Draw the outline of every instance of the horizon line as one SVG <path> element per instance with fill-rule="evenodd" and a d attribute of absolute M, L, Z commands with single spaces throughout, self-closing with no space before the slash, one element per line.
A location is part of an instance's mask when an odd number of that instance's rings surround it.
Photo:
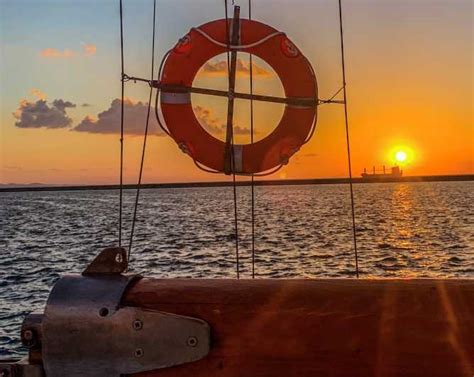
<path fill-rule="evenodd" d="M 90 190 L 111 190 L 120 188 L 120 184 L 97 184 L 81 185 L 33 183 L 27 184 L 4 184 L 0 183 L 0 192 L 52 191 L 67 191 Z M 390 177 L 367 178 L 357 177 L 352 178 L 352 183 L 395 183 L 418 182 L 453 181 L 474 181 L 474 174 L 460 174 L 456 175 L 433 175 Z M 320 178 L 298 179 L 283 179 L 261 180 L 254 181 L 254 186 L 273 186 L 296 185 L 335 184 L 349 184 L 351 179 L 347 178 Z M 233 186 L 233 181 L 197 181 L 195 182 L 150 183 L 140 184 L 141 189 L 172 188 L 227 187 Z M 251 186 L 251 180 L 236 181 L 236 186 Z M 138 184 L 125 184 L 121 187 L 125 189 L 136 189 Z"/>

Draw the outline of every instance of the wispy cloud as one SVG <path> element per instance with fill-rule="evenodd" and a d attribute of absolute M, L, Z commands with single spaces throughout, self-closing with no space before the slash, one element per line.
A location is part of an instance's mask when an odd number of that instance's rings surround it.
<path fill-rule="evenodd" d="M 223 60 L 221 61 L 212 61 L 208 62 L 203 66 L 202 71 L 204 75 L 211 76 L 223 76 L 227 75 L 228 69 L 227 60 Z M 238 76 L 250 76 L 250 62 L 238 58 L 236 66 L 236 72 Z M 268 78 L 272 76 L 272 72 L 260 66 L 253 62 L 252 66 L 253 70 L 252 74 L 256 77 L 263 77 Z"/>
<path fill-rule="evenodd" d="M 71 102 L 60 99 L 55 99 L 52 103 L 48 103 L 45 99 L 40 99 L 36 101 L 28 101 L 26 98 L 20 101 L 19 107 L 13 114 L 14 118 L 17 119 L 14 126 L 21 128 L 43 128 L 56 129 L 69 127 L 73 120 L 67 115 L 66 110 L 68 108 L 73 108 L 77 106 Z"/>
<path fill-rule="evenodd" d="M 48 48 L 41 50 L 39 54 L 41 57 L 48 58 L 70 58 L 74 56 L 75 52 L 72 50 L 68 49 L 60 50 L 53 48 Z"/>
<path fill-rule="evenodd" d="M 97 47 L 95 44 L 91 44 L 83 43 L 82 46 L 83 50 L 83 54 L 86 56 L 91 56 L 95 55 L 97 51 Z"/>
<path fill-rule="evenodd" d="M 45 48 L 39 52 L 39 56 L 45 58 L 59 59 L 64 58 L 70 58 L 80 56 L 84 56 L 88 57 L 96 55 L 97 51 L 97 45 L 90 43 L 82 43 L 82 52 L 77 52 L 74 50 L 69 48 L 62 50 L 54 48 Z"/>

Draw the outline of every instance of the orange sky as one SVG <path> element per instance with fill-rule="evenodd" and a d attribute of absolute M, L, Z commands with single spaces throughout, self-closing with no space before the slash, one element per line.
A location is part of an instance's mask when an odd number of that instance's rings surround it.
<path fill-rule="evenodd" d="M 393 164 L 394 152 L 405 149 L 410 157 L 403 167 L 406 175 L 453 174 L 474 174 L 473 81 L 473 21 L 472 2 L 463 0 L 439 1 L 422 0 L 406 1 L 393 0 L 367 1 L 346 0 L 345 4 L 348 77 L 348 96 L 354 176 L 358 176 L 364 168 Z M 120 95 L 119 41 L 116 2 L 88 3 L 79 9 L 76 2 L 65 1 L 61 8 L 45 2 L 44 9 L 36 9 L 27 1 L 5 1 L 0 4 L 1 43 L 0 136 L 0 183 L 18 183 L 85 184 L 116 183 L 118 179 L 119 137 L 116 133 L 89 133 L 72 130 L 88 116 L 94 123 L 100 113 L 110 108 L 112 101 Z M 253 17 L 285 31 L 309 59 L 315 69 L 322 98 L 329 98 L 340 86 L 337 5 L 335 1 L 255 1 Z M 343 114 L 341 105 L 320 106 L 317 128 L 312 141 L 304 146 L 274 178 L 342 177 L 347 175 Z M 225 180 L 225 176 L 210 175 L 197 170 L 191 160 L 181 152 L 169 137 L 152 135 L 149 140 L 144 177 L 145 182 L 171 182 Z M 158 57 L 192 27 L 222 16 L 221 1 L 207 0 L 198 5 L 185 1 L 159 1 L 158 18 Z M 150 20 L 149 1 L 126 2 L 126 61 L 128 74 L 146 77 L 149 71 Z M 71 124 L 61 127 L 60 119 L 54 128 L 39 124 L 18 126 L 23 110 L 45 99 L 49 111 L 58 98 L 71 103 L 64 109 Z M 137 132 L 125 139 L 125 182 L 136 182 L 142 139 Z M 281 106 L 257 104 L 255 122 L 260 138 L 272 130 L 283 110 Z M 256 62 L 262 74 L 255 78 L 258 92 L 276 95 L 282 94 L 279 81 L 263 61 Z M 225 121 L 225 100 L 193 96 L 193 105 L 208 109 L 216 125 Z M 134 104 L 147 101 L 147 85 L 128 83 L 126 95 Z M 224 75 L 202 73 L 195 83 L 225 89 Z M 236 124 L 248 127 L 248 103 L 242 100 L 236 104 Z M 240 74 L 237 85 L 242 90 L 248 90 L 248 75 Z M 245 18 L 247 2 L 237 1 Z M 87 25 L 78 21 L 81 11 L 87 19 Z M 199 13 L 198 8 L 210 9 Z"/>

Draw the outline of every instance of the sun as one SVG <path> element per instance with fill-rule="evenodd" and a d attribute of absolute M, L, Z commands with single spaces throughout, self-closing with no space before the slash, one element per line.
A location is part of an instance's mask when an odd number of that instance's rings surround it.
<path fill-rule="evenodd" d="M 412 165 L 415 160 L 416 156 L 414 147 L 407 144 L 403 144 L 399 143 L 401 144 L 396 144 L 391 147 L 388 151 L 387 156 L 387 160 L 394 166 L 405 166 Z"/>
<path fill-rule="evenodd" d="M 407 153 L 404 151 L 400 150 L 396 152 L 395 157 L 396 161 L 400 162 L 401 163 L 405 162 L 407 159 Z"/>

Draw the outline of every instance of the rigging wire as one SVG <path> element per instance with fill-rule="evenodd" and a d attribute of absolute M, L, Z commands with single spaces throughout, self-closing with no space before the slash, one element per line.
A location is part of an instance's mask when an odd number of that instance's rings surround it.
<path fill-rule="evenodd" d="M 120 38 L 121 60 L 121 109 L 120 132 L 120 177 L 119 200 L 119 236 L 118 243 L 120 248 L 122 244 L 122 218 L 123 196 L 123 162 L 124 140 L 123 141 L 124 133 L 124 106 L 125 84 L 124 61 L 124 54 L 123 21 L 123 7 L 122 0 L 120 0 Z"/>
<path fill-rule="evenodd" d="M 339 10 L 339 19 L 340 39 L 341 55 L 342 77 L 343 83 L 342 87 L 344 106 L 345 129 L 346 133 L 346 139 L 348 163 L 349 181 L 351 205 L 352 223 L 352 227 L 354 250 L 356 273 L 356 277 L 359 278 L 358 251 L 357 247 L 356 226 L 355 215 L 354 194 L 353 187 L 352 170 L 350 146 L 349 121 L 348 117 L 347 100 L 346 82 L 345 59 L 343 24 L 342 4 L 342 0 L 338 0 Z M 336 95 L 340 92 L 338 91 Z"/>
<path fill-rule="evenodd" d="M 127 261 L 130 263 L 130 259 L 132 248 L 134 234 L 137 215 L 138 206 L 143 173 L 145 156 L 149 126 L 150 115 L 151 111 L 151 104 L 153 92 L 153 86 L 150 86 L 150 90 L 149 95 L 147 111 L 145 126 L 143 142 L 141 158 L 139 174 L 137 186 L 131 230 L 129 244 Z M 152 35 L 151 58 L 151 82 L 154 78 L 154 64 L 155 52 L 156 8 L 156 0 L 153 0 L 153 20 Z"/>
<path fill-rule="evenodd" d="M 251 235 L 252 275 L 252 279 L 256 278 L 255 277 L 255 184 L 254 186 L 255 178 L 253 173 L 251 176 Z M 250 99 L 250 128 L 251 144 L 255 143 L 254 142 L 254 108 L 253 98 Z M 253 96 L 253 55 L 249 53 L 249 83 L 250 95 Z M 252 21 L 252 1 L 248 0 L 248 19 Z"/>
<path fill-rule="evenodd" d="M 231 152 L 231 167 L 232 173 L 233 191 L 234 213 L 234 221 L 235 243 L 236 267 L 236 271 L 237 279 L 240 279 L 240 272 L 239 249 L 238 217 L 237 194 L 235 166 L 234 140 L 233 127 L 233 120 L 230 126 L 226 132 L 230 132 Z M 224 3 L 225 9 L 225 13 L 227 41 L 227 64 L 228 68 L 229 88 L 230 89 L 231 78 L 230 74 L 231 74 L 230 70 L 231 66 L 230 59 L 230 48 L 231 44 L 230 37 L 229 25 L 228 10 L 228 4 L 227 0 L 225 0 Z M 234 1 L 231 2 L 234 4 Z"/>
<path fill-rule="evenodd" d="M 323 101 L 325 102 L 323 103 L 330 103 L 343 89 L 344 91 L 344 86 L 341 86 L 340 89 L 335 92 L 335 94 L 328 99 Z"/>

